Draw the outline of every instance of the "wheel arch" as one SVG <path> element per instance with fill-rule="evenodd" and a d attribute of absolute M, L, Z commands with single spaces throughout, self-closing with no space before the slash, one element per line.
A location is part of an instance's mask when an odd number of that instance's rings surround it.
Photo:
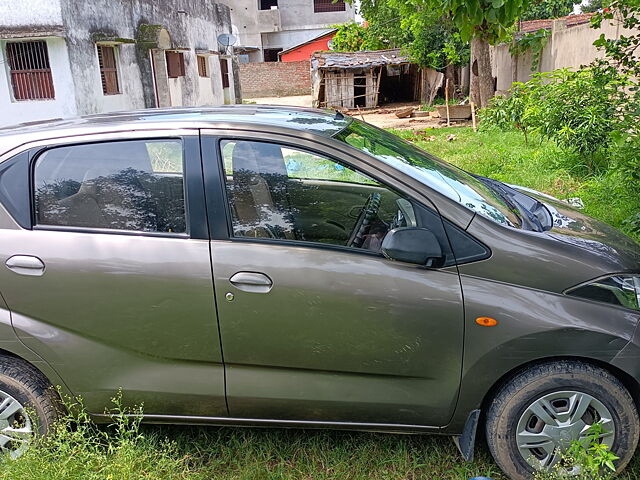
<path fill-rule="evenodd" d="M 15 348 L 9 349 L 0 347 L 0 356 L 17 359 L 26 363 L 39 373 L 50 385 L 57 389 L 61 389 L 60 393 L 68 396 L 72 396 L 71 392 L 58 374 L 52 367 L 33 352 L 25 347 L 21 343 L 13 344 Z"/>
<path fill-rule="evenodd" d="M 640 412 L 640 383 L 631 375 L 620 368 L 610 363 L 600 360 L 587 357 L 575 356 L 566 355 L 568 356 L 559 356 L 547 357 L 526 362 L 511 369 L 495 381 L 485 394 L 481 402 L 481 415 L 479 421 L 479 428 L 484 429 L 486 414 L 489 404 L 495 397 L 501 388 L 508 384 L 513 378 L 521 372 L 539 365 L 564 361 L 576 361 L 595 366 L 603 369 L 607 371 L 619 380 L 629 392 L 632 397 L 637 410 Z"/>

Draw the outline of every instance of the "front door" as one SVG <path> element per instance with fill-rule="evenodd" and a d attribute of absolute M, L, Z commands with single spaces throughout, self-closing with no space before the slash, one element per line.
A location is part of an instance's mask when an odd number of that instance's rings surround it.
<path fill-rule="evenodd" d="M 0 250 L 0 288 L 12 313 L 13 324 L 21 340 L 56 369 L 74 395 L 81 396 L 89 412 L 100 413 L 109 406 L 111 397 L 122 387 L 125 404 L 143 404 L 145 414 L 203 415 L 226 416 L 222 359 L 213 296 L 208 237 L 203 209 L 203 193 L 198 131 L 186 131 L 182 136 L 174 132 L 131 134 L 105 141 L 80 136 L 79 143 L 60 145 L 32 152 L 31 181 L 34 229 L 3 229 Z"/>
<path fill-rule="evenodd" d="M 225 193 L 230 220 L 230 238 L 211 241 L 214 278 L 226 371 L 228 407 L 231 417 L 437 426 L 445 424 L 452 413 L 459 384 L 462 357 L 463 309 L 458 274 L 454 269 L 431 270 L 384 259 L 379 250 L 383 237 L 392 228 L 404 226 L 427 226 L 446 242 L 441 219 L 430 209 L 417 204 L 381 182 L 333 158 L 291 145 L 238 138 L 224 138 L 204 144 L 209 148 L 217 148 L 224 163 Z"/>

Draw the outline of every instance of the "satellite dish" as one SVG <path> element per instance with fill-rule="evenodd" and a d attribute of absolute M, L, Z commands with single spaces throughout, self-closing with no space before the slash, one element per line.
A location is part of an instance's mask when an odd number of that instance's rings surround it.
<path fill-rule="evenodd" d="M 334 42 L 332 38 L 331 41 L 330 39 L 327 45 L 328 49 L 332 51 L 334 50 Z"/>
<path fill-rule="evenodd" d="M 236 38 L 234 35 L 225 33 L 218 36 L 217 39 L 219 44 L 226 47 L 233 46 L 236 42 Z"/>

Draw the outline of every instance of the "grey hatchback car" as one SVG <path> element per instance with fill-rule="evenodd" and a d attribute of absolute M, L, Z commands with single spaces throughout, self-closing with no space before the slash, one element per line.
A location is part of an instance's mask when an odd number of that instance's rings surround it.
<path fill-rule="evenodd" d="M 483 432 L 497 464 L 513 479 L 527 479 L 535 470 L 556 464 L 563 450 L 574 440 L 585 440 L 592 424 L 602 425 L 600 440 L 620 457 L 616 466 L 622 470 L 635 451 L 639 436 L 640 362 L 640 250 L 637 244 L 617 231 L 548 196 L 459 170 L 383 130 L 334 112 L 279 107 L 241 106 L 204 109 L 148 110 L 104 115 L 5 129 L 0 135 L 0 351 L 0 448 L 12 456 L 21 454 L 33 433 L 45 433 L 58 416 L 60 401 L 52 385 L 81 398 L 96 421 L 120 388 L 128 405 L 143 403 L 146 422 L 348 429 L 452 435 L 465 459 L 472 459 L 477 432 Z"/>

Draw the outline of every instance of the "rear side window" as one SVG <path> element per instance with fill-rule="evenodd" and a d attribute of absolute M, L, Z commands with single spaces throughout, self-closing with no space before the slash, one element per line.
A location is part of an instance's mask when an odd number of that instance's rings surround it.
<path fill-rule="evenodd" d="M 36 159 L 34 172 L 35 218 L 37 225 L 168 233 L 186 233 L 186 227 L 182 141 L 173 139 L 159 140 L 139 140 L 89 144 L 58 147 L 46 151 Z"/>

